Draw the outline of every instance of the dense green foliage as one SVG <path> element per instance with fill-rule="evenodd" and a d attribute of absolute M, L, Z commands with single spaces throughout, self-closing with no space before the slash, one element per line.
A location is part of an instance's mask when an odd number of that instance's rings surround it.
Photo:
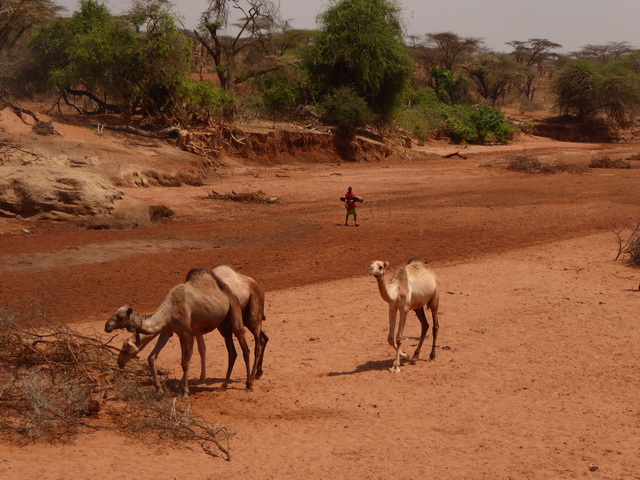
<path fill-rule="evenodd" d="M 511 139 L 514 132 L 513 128 L 506 120 L 503 114 L 498 108 L 488 105 L 469 106 L 442 102 L 432 89 L 426 88 L 413 93 L 411 97 L 411 106 L 399 114 L 396 121 L 399 126 L 408 130 L 421 140 L 425 140 L 432 136 L 439 135 L 447 136 L 455 143 L 505 143 Z"/>
<path fill-rule="evenodd" d="M 186 80 L 191 68 L 192 43 L 176 26 L 172 15 L 167 9 L 154 13 L 154 17 L 145 16 L 142 12 L 134 12 L 129 18 L 119 18 L 112 16 L 104 5 L 94 0 L 80 0 L 80 10 L 68 18 L 60 18 L 37 33 L 30 42 L 32 55 L 38 60 L 39 71 L 33 77 L 64 93 L 82 90 L 101 100 L 101 107 L 109 106 L 131 112 L 139 111 L 150 114 L 169 111 L 175 103 L 178 88 Z"/>
<path fill-rule="evenodd" d="M 588 60 L 572 60 L 565 65 L 555 81 L 554 86 L 555 92 L 558 96 L 558 106 L 563 113 L 572 114 L 583 120 L 595 117 L 600 113 L 604 113 L 616 123 L 623 124 L 640 104 L 640 74 L 638 70 L 638 54 L 626 56 L 603 64 Z"/>
<path fill-rule="evenodd" d="M 363 97 L 374 111 L 388 119 L 401 104 L 401 97 L 409 79 L 410 70 L 410 60 L 404 46 L 399 6 L 391 0 L 340 0 L 332 3 L 329 9 L 320 15 L 321 30 L 319 35 L 306 56 L 305 63 L 316 90 L 321 98 L 341 87 L 352 87 L 357 94 Z"/>
<path fill-rule="evenodd" d="M 357 94 L 351 87 L 339 87 L 330 95 L 326 97 L 322 105 L 324 109 L 324 120 L 328 123 L 337 126 L 340 133 L 347 134 L 352 134 L 354 130 L 365 125 L 373 120 L 373 115 L 364 99 Z"/>

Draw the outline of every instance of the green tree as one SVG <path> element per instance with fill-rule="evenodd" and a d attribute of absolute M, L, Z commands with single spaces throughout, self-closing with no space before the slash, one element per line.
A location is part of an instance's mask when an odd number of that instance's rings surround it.
<path fill-rule="evenodd" d="M 187 78 L 191 65 L 192 42 L 177 28 L 166 1 L 146 0 L 134 2 L 130 15 L 121 18 L 112 16 L 105 5 L 95 0 L 80 0 L 80 9 L 69 18 L 60 18 L 37 33 L 31 41 L 31 52 L 38 61 L 40 75 L 34 78 L 42 78 L 59 90 L 63 99 L 71 104 L 70 96 L 80 96 L 91 99 L 100 111 L 124 111 L 153 115 L 170 112 L 179 87 Z"/>
<path fill-rule="evenodd" d="M 327 10 L 319 16 L 321 30 L 315 42 L 306 56 L 305 63 L 319 96 L 324 96 L 341 87 L 351 87 L 359 95 L 363 97 L 375 112 L 387 119 L 401 104 L 401 96 L 410 79 L 411 63 L 403 42 L 403 31 L 400 19 L 400 8 L 394 0 L 341 0 L 332 2 Z"/>
<path fill-rule="evenodd" d="M 630 55 L 602 65 L 588 60 L 574 60 L 567 63 L 563 68 L 554 83 L 554 89 L 558 97 L 558 106 L 561 112 L 574 115 L 581 120 L 587 120 L 603 113 L 610 119 L 620 125 L 625 124 L 640 104 L 640 75 L 636 69 L 637 59 L 635 55 Z"/>

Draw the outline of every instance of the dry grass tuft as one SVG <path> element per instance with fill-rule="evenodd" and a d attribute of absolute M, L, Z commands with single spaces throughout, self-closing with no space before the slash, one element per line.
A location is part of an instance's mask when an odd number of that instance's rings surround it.
<path fill-rule="evenodd" d="M 631 164 L 628 160 L 616 159 L 611 159 L 608 155 L 603 155 L 596 158 L 591 161 L 588 166 L 590 168 L 597 168 L 620 169 L 631 169 Z"/>
<path fill-rule="evenodd" d="M 229 441 L 232 435 L 226 428 L 210 424 L 191 412 L 189 401 L 156 393 L 149 385 L 149 374 L 139 362 L 131 362 L 126 370 L 117 369 L 115 359 L 119 349 L 92 337 L 83 335 L 68 327 L 43 320 L 27 323 L 17 321 L 15 313 L 0 309 L 0 428 L 0 434 L 10 440 L 20 443 L 37 440 L 55 442 L 71 440 L 78 433 L 102 429 L 115 429 L 131 435 L 154 435 L 159 441 L 171 443 L 197 443 L 210 455 L 230 459 Z M 106 417 L 113 410 L 119 410 L 117 415 Z"/>

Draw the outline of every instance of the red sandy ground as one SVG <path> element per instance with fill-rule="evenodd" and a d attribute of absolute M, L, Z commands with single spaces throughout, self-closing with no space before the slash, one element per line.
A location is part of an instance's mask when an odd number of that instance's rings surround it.
<path fill-rule="evenodd" d="M 640 153 L 640 145 L 568 144 L 528 137 L 508 147 L 469 147 L 469 159 L 439 157 L 456 147 L 426 145 L 424 160 L 390 164 L 370 163 L 256 167 L 201 187 L 124 189 L 128 196 L 172 206 L 176 219 L 145 229 L 88 231 L 48 224 L 3 220 L 0 226 L 0 299 L 15 309 L 43 308 L 48 317 L 101 335 L 105 319 L 120 305 L 129 304 L 144 312 L 152 311 L 192 266 L 231 263 L 256 279 L 267 290 L 265 374 L 251 393 L 244 391 L 243 365 L 239 359 L 228 391 L 218 390 L 227 363 L 221 336 L 209 335 L 208 384 L 192 388 L 192 408 L 211 422 L 227 426 L 234 432 L 231 463 L 211 457 L 197 449 L 135 440 L 107 432 L 83 435 L 68 444 L 0 445 L 0 478 L 81 479 L 363 478 L 430 479 L 640 479 L 640 358 L 638 313 L 640 272 L 615 259 L 618 245 L 609 227 L 638 221 L 640 199 L 640 170 L 592 170 L 586 174 L 532 175 L 483 166 L 508 153 L 536 155 L 541 159 L 583 163 L 603 152 L 624 157 Z M 387 308 L 367 270 L 372 259 L 387 260 L 393 267 L 416 255 L 428 260 L 442 281 L 441 324 L 436 360 L 403 366 L 401 374 L 390 374 L 393 352 L 387 343 Z M 235 204 L 202 198 L 211 191 L 264 192 L 281 200 L 277 205 Z M 358 207 L 359 227 L 344 227 L 344 208 L 338 199 L 350 184 L 366 201 Z M 177 342 L 174 338 L 159 358 L 171 378 L 180 377 Z M 420 324 L 412 314 L 405 331 L 409 352 L 416 345 Z M 427 339 L 422 356 L 427 359 L 431 338 Z M 192 378 L 197 375 L 197 361 L 192 360 Z M 19 234 L 25 224 L 33 235 Z"/>

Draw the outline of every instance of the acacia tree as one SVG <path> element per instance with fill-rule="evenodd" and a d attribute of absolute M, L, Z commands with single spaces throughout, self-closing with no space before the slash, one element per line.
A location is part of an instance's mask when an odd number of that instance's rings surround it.
<path fill-rule="evenodd" d="M 484 99 L 494 105 L 505 96 L 511 83 L 518 77 L 518 69 L 510 55 L 492 52 L 487 52 L 475 56 L 463 66 L 465 70 L 476 86 L 476 92 Z"/>
<path fill-rule="evenodd" d="M 427 67 L 436 67 L 453 72 L 460 62 L 479 50 L 482 44 L 482 39 L 475 37 L 462 37 L 452 32 L 442 32 L 438 33 L 430 33 L 425 36 L 425 41 L 424 46 L 426 50 L 424 54 L 423 61 Z"/>
<path fill-rule="evenodd" d="M 391 0 L 342 0 L 332 2 L 329 8 L 318 17 L 321 27 L 320 33 L 308 53 L 305 62 L 311 78 L 319 95 L 325 96 L 340 88 L 352 88 L 356 94 L 362 96 L 375 112 L 387 117 L 400 105 L 401 95 L 408 81 L 411 69 L 411 63 L 403 42 L 403 31 L 400 17 L 401 11 L 398 4 Z"/>
<path fill-rule="evenodd" d="M 626 42 L 610 42 L 603 45 L 597 45 L 589 44 L 582 47 L 579 51 L 570 53 L 573 57 L 581 59 L 589 60 L 603 64 L 631 53 L 634 49 Z"/>
<path fill-rule="evenodd" d="M 53 18 L 62 9 L 51 0 L 2 0 L 0 3 L 0 51 L 11 49 L 27 32 Z"/>

